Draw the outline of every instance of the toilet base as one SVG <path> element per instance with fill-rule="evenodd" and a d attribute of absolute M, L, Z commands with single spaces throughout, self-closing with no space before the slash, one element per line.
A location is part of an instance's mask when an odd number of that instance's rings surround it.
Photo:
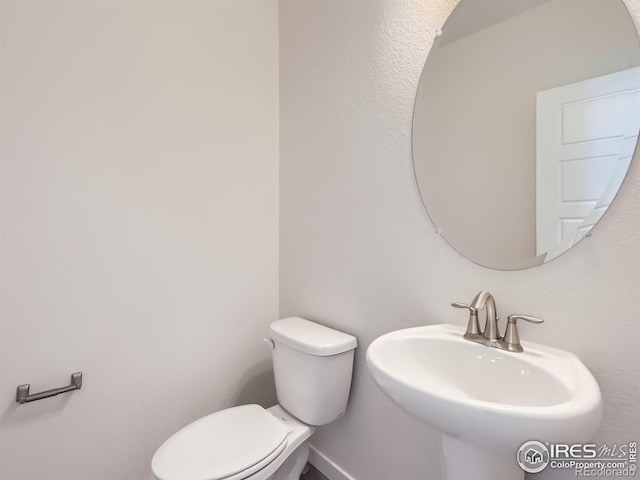
<path fill-rule="evenodd" d="M 266 410 L 273 415 L 288 428 L 287 445 L 282 453 L 271 463 L 266 466 L 261 470 L 243 480 L 299 480 L 302 471 L 307 462 L 309 454 L 309 439 L 315 430 L 315 427 L 306 424 L 297 419 L 290 414 L 279 405 L 276 405 Z"/>
<path fill-rule="evenodd" d="M 309 442 L 306 441 L 295 449 L 269 480 L 299 480 L 301 474 L 308 460 L 309 454 Z"/>

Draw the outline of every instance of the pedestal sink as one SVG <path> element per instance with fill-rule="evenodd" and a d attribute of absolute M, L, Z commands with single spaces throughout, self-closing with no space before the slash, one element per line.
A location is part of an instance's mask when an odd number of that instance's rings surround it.
<path fill-rule="evenodd" d="M 517 463 L 516 454 L 521 445 L 530 440 L 554 443 L 588 442 L 601 421 L 602 403 L 600 390 L 593 376 L 577 357 L 571 353 L 524 341 L 524 353 L 514 353 L 487 347 L 463 339 L 464 330 L 456 326 L 443 324 L 395 331 L 377 338 L 367 349 L 367 364 L 376 383 L 394 402 L 408 413 L 442 432 L 445 470 L 448 480 L 523 480 L 524 472 Z"/>

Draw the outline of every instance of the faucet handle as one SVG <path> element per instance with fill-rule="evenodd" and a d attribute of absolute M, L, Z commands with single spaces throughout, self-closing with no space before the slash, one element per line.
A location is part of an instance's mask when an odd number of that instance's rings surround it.
<path fill-rule="evenodd" d="M 451 302 L 451 306 L 455 308 L 463 308 L 468 309 L 470 313 L 466 333 L 465 331 L 464 337 L 469 339 L 474 338 L 481 335 L 482 333 L 480 330 L 477 313 L 478 311 L 476 308 L 470 305 L 459 302 Z"/>
<path fill-rule="evenodd" d="M 465 308 L 469 310 L 471 314 L 472 313 L 477 313 L 477 309 L 476 308 L 471 306 L 471 305 L 459 302 L 451 302 L 451 306 L 457 308 Z"/>
<path fill-rule="evenodd" d="M 509 315 L 508 318 L 508 323 L 510 323 L 515 324 L 517 320 L 521 319 L 533 323 L 539 324 L 544 322 L 544 320 L 539 318 L 527 315 L 515 314 L 513 315 Z"/>
<path fill-rule="evenodd" d="M 542 319 L 528 315 L 514 314 L 515 315 L 508 315 L 507 326 L 503 339 L 506 343 L 506 349 L 515 352 L 522 352 L 523 348 L 521 345 L 516 322 L 521 319 L 529 322 L 539 324 L 545 322 Z"/>

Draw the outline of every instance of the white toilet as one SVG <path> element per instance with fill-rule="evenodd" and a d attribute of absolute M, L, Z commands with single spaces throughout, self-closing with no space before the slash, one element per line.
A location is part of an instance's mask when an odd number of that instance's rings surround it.
<path fill-rule="evenodd" d="M 279 404 L 266 410 L 258 405 L 244 405 L 216 412 L 187 425 L 168 439 L 156 452 L 152 460 L 152 472 L 156 480 L 298 480 L 309 454 L 308 440 L 317 426 L 327 424 L 341 417 L 345 412 L 350 390 L 354 352 L 357 342 L 355 337 L 298 317 L 292 317 L 274 322 L 270 327 L 273 350 L 273 361 L 276 389 Z"/>

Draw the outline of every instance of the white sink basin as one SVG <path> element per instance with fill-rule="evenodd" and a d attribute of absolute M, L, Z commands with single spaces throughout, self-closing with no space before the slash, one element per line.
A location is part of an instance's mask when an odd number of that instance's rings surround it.
<path fill-rule="evenodd" d="M 478 473 L 485 467 L 471 462 L 469 456 L 477 456 L 480 463 L 485 455 L 492 456 L 486 478 L 521 478 L 524 472 L 517 466 L 515 453 L 524 442 L 531 440 L 555 443 L 586 442 L 595 432 L 601 420 L 602 402 L 600 390 L 593 376 L 577 357 L 570 353 L 524 341 L 524 353 L 514 353 L 488 347 L 463 339 L 464 329 L 450 325 L 435 325 L 391 332 L 375 340 L 367 350 L 367 362 L 372 376 L 383 392 L 408 413 L 443 432 L 446 467 L 450 478 L 463 478 L 473 472 L 473 479 L 485 478 Z M 508 473 L 494 461 L 500 453 L 509 465 Z M 466 459 L 446 458 L 450 455 L 464 454 Z M 471 468 L 460 472 L 461 461 Z"/>

